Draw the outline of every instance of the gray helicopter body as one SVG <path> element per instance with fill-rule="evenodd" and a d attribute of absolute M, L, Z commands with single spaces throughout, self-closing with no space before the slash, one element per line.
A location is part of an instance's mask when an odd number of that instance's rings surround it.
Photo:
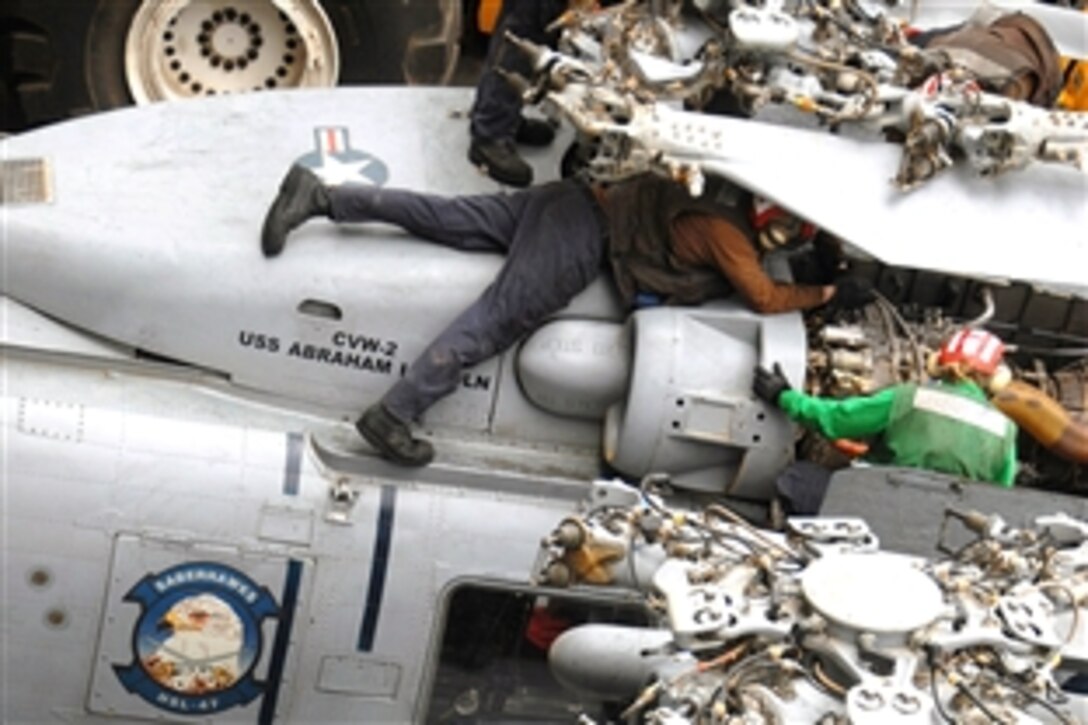
<path fill-rule="evenodd" d="M 0 714 L 6 722 L 189 721 L 375 722 L 440 721 L 487 711 L 502 692 L 501 712 L 552 721 L 579 710 L 556 694 L 539 662 L 519 659 L 519 681 L 496 675 L 513 645 L 468 662 L 457 659 L 459 627 L 477 644 L 482 620 L 502 621 L 503 602 L 525 603 L 545 590 L 528 588 L 541 537 L 578 508 L 590 481 L 606 471 L 634 479 L 664 471 L 678 488 L 761 513 L 772 494 L 774 474 L 793 458 L 794 429 L 749 393 L 753 365 L 779 361 L 796 381 L 804 376 L 808 343 L 801 314 L 758 316 L 731 299 L 692 308 L 624 309 L 603 277 L 520 345 L 470 370 L 458 391 L 432 409 L 421 423 L 440 451 L 434 464 L 418 471 L 397 468 L 372 455 L 350 425 L 460 309 L 480 293 L 502 263 L 497 256 L 451 252 L 380 225 L 306 224 L 276 260 L 261 256 L 257 232 L 280 178 L 292 162 L 310 166 L 332 183 L 380 184 L 441 193 L 487 193 L 500 189 L 465 165 L 469 90 L 372 88 L 256 94 L 104 113 L 3 140 L 3 657 L 0 661 Z M 1060 326 L 1082 325 L 1086 287 L 1070 284 L 1067 265 L 1016 277 L 1012 251 L 989 246 L 988 280 L 1007 270 L 1013 289 L 1062 307 Z M 561 145 L 532 159 L 540 181 L 556 176 Z M 1082 211 L 1057 217 L 1056 244 L 1066 250 Z M 932 254 L 902 252 L 894 264 L 939 271 Z M 586 595 L 587 607 L 623 607 L 628 600 L 615 593 Z M 1048 204 L 1034 194 L 1020 199 L 1016 217 L 1046 212 Z M 474 608 L 463 592 L 497 596 L 498 606 Z M 774 184 L 765 168 L 752 166 L 753 184 Z M 746 161 L 729 172 L 743 178 Z M 791 180 L 785 197 L 801 193 Z"/>

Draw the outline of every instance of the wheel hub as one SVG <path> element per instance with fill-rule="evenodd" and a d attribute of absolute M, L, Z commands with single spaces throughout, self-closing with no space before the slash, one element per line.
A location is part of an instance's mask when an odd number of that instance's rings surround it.
<path fill-rule="evenodd" d="M 294 3 L 289 16 L 269 0 L 240 2 L 236 0 L 189 0 L 169 3 L 145 2 L 134 19 L 126 47 L 126 67 L 130 88 L 138 102 L 269 89 L 334 84 L 338 60 L 331 26 L 317 3 Z"/>
<path fill-rule="evenodd" d="M 239 17 L 231 17 L 233 12 L 224 17 L 221 13 L 216 13 L 213 19 L 204 21 L 201 25 L 202 31 L 197 37 L 201 56 L 208 58 L 213 67 L 225 61 L 244 69 L 249 61 L 257 59 L 262 41 L 260 31 L 260 25 L 250 19 L 247 13 Z"/>

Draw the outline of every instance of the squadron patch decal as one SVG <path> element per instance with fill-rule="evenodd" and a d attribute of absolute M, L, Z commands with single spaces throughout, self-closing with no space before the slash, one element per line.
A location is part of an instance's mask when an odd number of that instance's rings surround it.
<path fill-rule="evenodd" d="M 265 692 L 265 683 L 256 681 L 254 671 L 263 650 L 262 620 L 280 615 L 278 605 L 269 591 L 235 569 L 211 561 L 181 564 L 158 574 L 149 574 L 129 590 L 123 601 L 138 603 L 142 610 L 132 632 L 133 662 L 112 667 L 125 688 L 159 709 L 182 714 L 207 715 L 247 704 Z"/>
<path fill-rule="evenodd" d="M 306 154 L 298 159 L 297 163 L 314 171 L 326 184 L 334 186 L 346 183 L 358 183 L 377 186 L 383 185 L 388 179 L 389 174 L 387 166 L 378 158 L 365 152 L 350 147 L 349 132 L 346 127 L 316 127 L 314 133 L 316 150 Z"/>

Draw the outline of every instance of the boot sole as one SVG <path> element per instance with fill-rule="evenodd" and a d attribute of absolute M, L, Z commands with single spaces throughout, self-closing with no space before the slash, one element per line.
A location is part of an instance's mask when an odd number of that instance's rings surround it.
<path fill-rule="evenodd" d="M 265 257 L 270 258 L 275 257 L 282 253 L 286 243 L 286 234 L 279 235 L 274 233 L 270 228 L 270 221 L 275 214 L 279 213 L 279 210 L 282 205 L 281 197 L 277 196 L 272 206 L 267 214 L 262 228 L 261 241 L 261 249 Z"/>

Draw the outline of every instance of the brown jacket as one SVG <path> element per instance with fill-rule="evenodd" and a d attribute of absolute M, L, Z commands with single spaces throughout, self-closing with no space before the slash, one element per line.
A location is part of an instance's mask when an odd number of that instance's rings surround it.
<path fill-rule="evenodd" d="M 984 87 L 1017 100 L 1024 100 L 1041 107 L 1052 107 L 1063 84 L 1059 54 L 1050 37 L 1039 23 L 1024 13 L 1017 12 L 1003 16 L 985 26 L 967 25 L 934 38 L 926 47 L 943 50 L 951 61 L 970 70 Z"/>
<path fill-rule="evenodd" d="M 746 191 L 724 181 L 714 180 L 701 197 L 692 197 L 681 185 L 648 174 L 622 183 L 608 190 L 600 199 L 609 221 L 609 256 L 616 283 L 626 303 L 631 303 L 639 291 L 660 295 L 668 304 L 693 304 L 739 292 L 754 310 L 767 313 L 809 308 L 822 304 L 822 288 L 777 283 L 765 273 L 753 241 L 755 233 L 743 211 L 751 201 Z"/>

